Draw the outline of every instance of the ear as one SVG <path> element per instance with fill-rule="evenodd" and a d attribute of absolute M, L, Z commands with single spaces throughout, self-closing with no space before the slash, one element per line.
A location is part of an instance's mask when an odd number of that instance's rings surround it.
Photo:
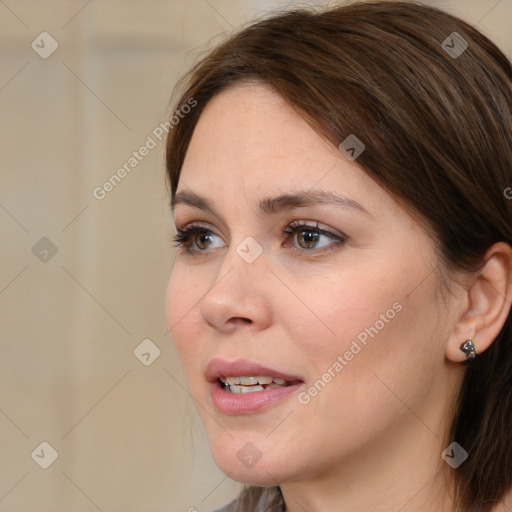
<path fill-rule="evenodd" d="M 500 332 L 510 312 L 512 299 L 512 248 L 504 242 L 499 242 L 490 247 L 484 255 L 482 267 L 476 273 L 465 293 L 463 309 L 459 319 L 454 327 L 454 333 L 450 336 L 446 349 L 446 357 L 453 362 L 462 362 L 466 360 L 466 356 L 460 348 L 461 344 L 470 338 L 473 342 L 477 355 L 488 349 Z"/>

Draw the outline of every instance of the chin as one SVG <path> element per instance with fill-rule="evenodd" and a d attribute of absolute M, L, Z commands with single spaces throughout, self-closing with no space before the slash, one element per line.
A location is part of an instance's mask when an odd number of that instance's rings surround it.
<path fill-rule="evenodd" d="M 216 461 L 217 465 L 221 470 L 225 474 L 231 479 L 239 483 L 261 487 L 270 487 L 278 485 L 283 482 L 283 478 L 280 478 L 281 474 L 274 471 L 274 466 L 270 464 L 270 470 L 264 467 L 242 468 L 232 463 L 220 464 Z"/>
<path fill-rule="evenodd" d="M 229 476 L 233 480 L 245 484 L 264 487 L 277 485 L 286 478 L 285 472 L 290 469 L 289 464 L 285 461 L 279 460 L 275 454 L 272 454 L 270 447 L 260 449 L 256 446 L 256 442 L 252 442 L 230 437 L 226 434 L 225 439 L 230 438 L 225 442 L 216 442 L 210 439 L 210 448 L 216 464 L 222 472 Z"/>

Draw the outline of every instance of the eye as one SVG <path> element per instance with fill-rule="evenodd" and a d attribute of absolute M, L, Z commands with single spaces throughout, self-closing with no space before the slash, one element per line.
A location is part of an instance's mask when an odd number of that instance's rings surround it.
<path fill-rule="evenodd" d="M 296 240 L 297 245 L 292 245 L 292 247 L 306 250 L 306 252 L 323 252 L 316 250 L 328 247 L 331 249 L 335 246 L 343 244 L 346 240 L 343 236 L 337 235 L 331 232 L 318 227 L 318 222 L 314 225 L 307 224 L 305 221 L 294 221 L 287 226 L 284 230 L 284 233 Z M 285 247 L 290 245 L 285 245 Z"/>
<path fill-rule="evenodd" d="M 222 246 L 222 244 L 219 245 L 218 241 L 221 240 L 212 230 L 207 227 L 197 224 L 191 224 L 183 229 L 177 228 L 177 232 L 173 239 L 175 247 L 183 246 L 186 252 L 190 253 L 199 252 L 205 252 L 209 249 L 217 248 Z M 216 240 L 218 244 L 215 245 Z"/>
<path fill-rule="evenodd" d="M 282 247 L 290 247 L 307 254 L 324 252 L 335 249 L 346 242 L 345 237 L 336 234 L 332 232 L 318 227 L 318 222 L 314 225 L 307 224 L 306 221 L 295 221 L 290 223 L 287 227 L 283 229 L 283 234 L 287 239 L 292 238 L 297 241 L 291 245 L 286 243 Z M 183 229 L 177 228 L 177 233 L 173 238 L 175 247 L 183 247 L 186 253 L 190 254 L 207 253 L 211 249 L 221 248 L 224 244 L 221 238 L 208 227 L 200 224 L 190 224 Z"/>

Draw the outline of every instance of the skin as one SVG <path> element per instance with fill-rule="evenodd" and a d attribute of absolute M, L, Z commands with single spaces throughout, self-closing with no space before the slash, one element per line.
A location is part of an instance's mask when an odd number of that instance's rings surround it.
<path fill-rule="evenodd" d="M 317 133 L 277 95 L 262 85 L 235 85 L 212 99 L 202 114 L 191 141 L 182 170 L 177 192 L 191 191 L 210 200 L 219 216 L 186 204 L 177 204 L 173 213 L 177 229 L 198 222 L 212 231 L 210 241 L 191 237 L 192 255 L 182 245 L 177 252 L 167 292 L 167 321 L 218 466 L 234 480 L 260 486 L 281 485 L 288 512 L 335 510 L 360 511 L 455 510 L 447 490 L 452 470 L 439 456 L 451 441 L 446 439 L 451 407 L 464 375 L 464 356 L 457 346 L 468 337 L 480 335 L 480 350 L 489 345 L 507 316 L 504 305 L 493 311 L 492 322 L 483 319 L 496 296 L 481 284 L 452 283 L 452 293 L 443 301 L 433 269 L 439 264 L 431 241 L 422 227 L 381 187 Z M 353 340 L 397 303 L 402 307 L 307 405 L 299 402 L 297 392 L 273 406 L 249 415 L 224 415 L 214 407 L 205 376 L 206 367 L 213 358 L 250 360 L 302 378 L 305 382 L 301 391 L 309 389 L 350 347 Z M 305 190 L 333 191 L 361 204 L 366 211 L 331 205 L 316 205 L 262 215 L 256 207 L 261 198 Z M 509 257 L 504 249 L 490 254 L 490 281 L 510 301 Z M 304 230 L 288 235 L 282 232 L 291 222 L 299 220 L 345 237 L 344 243 L 321 235 L 314 250 L 304 244 Z M 245 262 L 235 250 L 248 235 L 257 241 L 264 252 L 252 263 Z M 237 458 L 237 453 L 249 441 L 261 452 L 261 459 L 249 469 Z"/>

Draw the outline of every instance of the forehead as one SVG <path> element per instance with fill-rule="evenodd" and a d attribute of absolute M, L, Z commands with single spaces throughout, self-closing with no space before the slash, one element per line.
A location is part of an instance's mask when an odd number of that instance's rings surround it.
<path fill-rule="evenodd" d="M 199 120 L 193 135 L 185 163 L 192 156 L 202 160 L 214 158 L 225 167 L 230 167 L 238 162 L 243 165 L 260 165 L 264 163 L 272 166 L 273 162 L 304 163 L 313 162 L 315 158 L 312 151 L 323 145 L 327 151 L 328 146 L 314 130 L 278 95 L 267 87 L 259 86 L 237 85 L 222 92 L 208 103 Z"/>
<path fill-rule="evenodd" d="M 266 198 L 319 190 L 333 193 L 358 203 L 371 215 L 379 218 L 381 222 L 395 222 L 399 216 L 408 223 L 410 214 L 354 161 L 349 161 L 334 145 L 319 134 L 279 95 L 268 87 L 260 85 L 237 84 L 221 92 L 208 103 L 200 116 L 189 145 L 180 176 L 177 192 L 187 191 L 208 199 L 217 212 L 223 210 L 229 218 L 238 218 L 241 213 L 261 213 L 260 205 Z"/>
<path fill-rule="evenodd" d="M 217 95 L 208 103 L 200 117 L 188 148 L 181 174 L 179 189 L 185 186 L 202 189 L 204 194 L 219 186 L 250 190 L 287 189 L 291 186 L 312 187 L 321 181 L 323 186 L 334 186 L 333 179 L 342 173 L 347 186 L 356 174 L 363 181 L 373 181 L 354 163 L 343 158 L 337 148 L 322 137 L 279 95 L 266 86 L 241 84 L 231 87 Z"/>

